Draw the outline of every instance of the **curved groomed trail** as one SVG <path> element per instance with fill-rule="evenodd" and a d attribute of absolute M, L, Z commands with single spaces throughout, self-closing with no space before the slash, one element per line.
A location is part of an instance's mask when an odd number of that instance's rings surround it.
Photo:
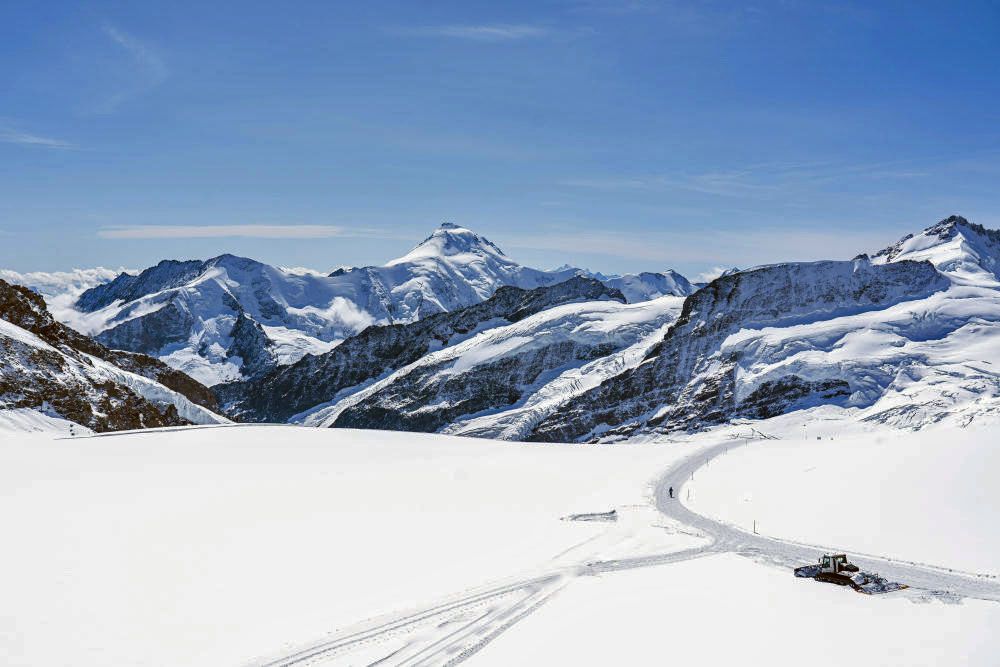
<path fill-rule="evenodd" d="M 557 567 L 543 565 L 536 573 L 462 592 L 429 606 L 368 620 L 337 632 L 320 641 L 251 663 L 258 667 L 280 667 L 345 664 L 428 666 L 460 664 L 536 609 L 579 576 L 597 575 L 632 569 L 664 565 L 721 553 L 737 553 L 762 563 L 788 568 L 815 561 L 823 553 L 838 552 L 844 549 L 797 543 L 753 534 L 691 511 L 677 498 L 670 498 L 668 491 L 672 486 L 678 493 L 698 469 L 723 452 L 746 443 L 734 440 L 703 448 L 674 464 L 659 478 L 654 492 L 658 512 L 706 538 L 701 546 L 665 553 L 607 560 L 587 560 Z M 889 579 L 909 584 L 910 589 L 893 595 L 937 596 L 954 599 L 971 598 L 1000 602 L 1000 583 L 995 578 L 922 564 L 852 553 L 851 559 L 867 571 L 875 571 Z"/>
<path fill-rule="evenodd" d="M 679 462 L 668 471 L 657 485 L 656 500 L 658 511 L 707 535 L 713 542 L 708 549 L 714 552 L 732 552 L 756 558 L 789 568 L 815 562 L 824 553 L 843 552 L 844 548 L 805 544 L 757 535 L 693 512 L 677 499 L 668 498 L 668 490 L 671 485 L 677 491 L 703 466 L 717 456 L 734 447 L 744 446 L 744 442 L 736 441 L 713 446 Z M 859 565 L 863 570 L 877 572 L 888 579 L 904 583 L 923 592 L 1000 602 L 1000 582 L 992 577 L 928 565 L 851 552 L 851 561 Z"/>

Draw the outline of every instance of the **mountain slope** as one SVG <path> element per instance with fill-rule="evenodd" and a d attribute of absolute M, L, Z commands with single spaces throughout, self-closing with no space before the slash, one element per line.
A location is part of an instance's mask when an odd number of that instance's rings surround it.
<path fill-rule="evenodd" d="M 292 364 L 307 353 L 320 354 L 372 324 L 404 323 L 481 302 L 504 284 L 529 289 L 561 282 L 579 273 L 576 269 L 547 272 L 524 267 L 511 260 L 492 242 L 456 225 L 444 224 L 408 254 L 381 267 L 340 269 L 327 276 L 281 269 L 248 259 L 225 255 L 205 261 L 165 261 L 136 275 L 122 274 L 109 283 L 83 292 L 76 304 L 89 333 L 110 347 L 150 354 L 208 384 L 260 375 L 278 364 Z M 234 341 L 234 330 L 241 321 L 253 340 Z"/>
<path fill-rule="evenodd" d="M 0 281 L 0 409 L 31 409 L 67 419 L 97 431 L 103 431 L 198 423 L 222 423 L 227 421 L 211 411 L 217 404 L 207 388 L 156 360 L 140 355 L 110 350 L 53 319 L 39 295 L 25 288 Z"/>
<path fill-rule="evenodd" d="M 1000 254 L 1000 234 L 953 216 L 876 254 L 873 261 L 862 255 L 851 262 L 774 265 L 722 276 L 687 299 L 681 317 L 641 366 L 602 383 L 538 425 L 530 437 L 537 440 L 610 440 L 700 427 L 740 418 L 764 418 L 825 402 L 855 412 L 858 419 L 914 428 L 951 416 L 968 420 L 993 409 L 1000 392 L 1000 283 L 995 272 Z"/>
<path fill-rule="evenodd" d="M 306 425 L 456 432 L 518 439 L 536 421 L 560 408 L 561 404 L 606 375 L 637 360 L 633 345 L 651 344 L 650 336 L 675 317 L 683 300 L 674 296 L 633 305 L 609 301 L 594 301 L 554 306 L 515 323 L 486 330 L 456 345 L 426 355 L 377 382 L 305 417 Z"/>
<path fill-rule="evenodd" d="M 909 261 L 875 266 L 866 257 L 849 262 L 826 262 L 774 265 L 721 277 L 686 299 L 681 316 L 640 366 L 606 382 L 578 398 L 534 428 L 532 439 L 551 441 L 591 439 L 613 429 L 611 436 L 627 435 L 647 426 L 665 429 L 696 428 L 741 416 L 772 416 L 807 401 L 846 399 L 852 392 L 849 383 L 837 376 L 818 379 L 804 378 L 791 373 L 764 381 L 745 397 L 738 386 L 746 359 L 740 350 L 726 348 L 727 338 L 744 330 L 805 325 L 887 307 L 902 301 L 924 297 L 947 286 L 947 282 L 930 263 Z"/>
<path fill-rule="evenodd" d="M 507 286 L 499 288 L 493 296 L 480 303 L 450 312 L 434 314 L 412 323 L 369 327 L 356 336 L 348 339 L 326 354 L 315 356 L 309 355 L 290 366 L 280 367 L 261 377 L 243 382 L 217 386 L 215 390 L 227 407 L 227 412 L 243 420 L 281 422 L 298 413 L 334 399 L 338 393 L 413 362 L 434 350 L 449 346 L 478 331 L 518 321 L 553 306 L 580 301 L 613 300 L 624 301 L 622 294 L 594 280 L 578 276 L 552 286 L 526 290 Z"/>
<path fill-rule="evenodd" d="M 696 288 L 682 275 L 672 270 L 668 270 L 662 273 L 644 272 L 619 276 L 606 277 L 599 275 L 595 276 L 605 284 L 621 291 L 626 298 L 628 303 L 636 303 L 666 296 L 687 296 L 694 292 Z"/>

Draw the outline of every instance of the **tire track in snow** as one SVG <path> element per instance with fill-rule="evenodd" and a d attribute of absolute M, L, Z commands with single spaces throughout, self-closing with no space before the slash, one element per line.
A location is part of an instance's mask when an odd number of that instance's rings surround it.
<path fill-rule="evenodd" d="M 671 466 L 657 481 L 654 493 L 656 507 L 660 513 L 708 538 L 706 545 L 665 553 L 605 560 L 585 560 L 575 564 L 542 571 L 534 576 L 504 581 L 467 591 L 421 609 L 373 619 L 274 659 L 251 663 L 257 667 L 285 667 L 334 664 L 365 650 L 367 664 L 418 667 L 459 665 L 545 603 L 576 578 L 670 564 L 730 551 L 773 566 L 789 568 L 816 560 L 823 553 L 840 552 L 844 549 L 799 543 L 757 535 L 693 512 L 679 500 L 684 483 L 700 468 L 725 451 L 746 444 L 740 439 L 702 448 Z M 992 579 L 932 566 L 866 555 L 851 558 L 863 568 L 908 584 L 910 588 L 899 593 L 913 597 L 972 598 L 1000 602 L 1000 584 Z M 668 491 L 671 486 L 678 492 L 672 499 Z M 373 651 L 382 643 L 381 654 Z M 400 646 L 400 638 L 411 637 Z"/>

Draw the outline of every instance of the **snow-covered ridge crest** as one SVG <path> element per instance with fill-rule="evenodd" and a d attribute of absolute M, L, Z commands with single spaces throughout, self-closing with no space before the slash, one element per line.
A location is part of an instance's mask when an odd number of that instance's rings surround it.
<path fill-rule="evenodd" d="M 444 222 L 434 232 L 404 256 L 388 262 L 387 266 L 416 261 L 423 259 L 442 259 L 455 256 L 469 254 L 503 260 L 512 263 L 498 246 L 487 238 L 478 235 L 469 229 L 450 222 Z"/>
<path fill-rule="evenodd" d="M 504 254 L 497 245 L 464 227 L 445 223 L 408 254 L 385 265 L 343 269 L 324 275 L 297 270 L 288 271 L 246 258 L 224 255 L 207 260 L 166 260 L 135 275 L 123 274 L 108 283 L 85 291 L 76 302 L 80 326 L 108 346 L 152 355 L 208 385 L 257 376 L 277 364 L 292 364 L 306 354 L 321 354 L 369 326 L 412 322 L 436 313 L 449 312 L 484 301 L 505 285 L 528 289 L 557 284 L 582 273 L 579 269 L 544 271 L 522 266 Z"/>
<path fill-rule="evenodd" d="M 930 261 L 939 270 L 955 280 L 973 284 L 982 282 L 993 283 L 1000 281 L 1000 230 L 992 230 L 970 222 L 961 216 L 953 215 L 929 227 L 919 234 L 906 236 L 896 243 L 877 252 L 872 259 L 876 264 L 903 260 Z"/>
<path fill-rule="evenodd" d="M 950 282 L 928 262 L 903 261 L 874 266 L 865 256 L 853 260 L 771 265 L 720 277 L 686 299 L 680 316 L 658 345 L 651 349 L 645 363 L 588 391 L 535 427 L 533 439 L 559 441 L 595 438 L 615 428 L 619 437 L 647 427 L 667 429 L 694 428 L 731 419 L 741 415 L 772 416 L 806 398 L 830 402 L 854 390 L 843 378 L 817 381 L 782 376 L 782 382 L 763 385 L 738 403 L 739 370 L 751 361 L 737 352 L 726 353 L 723 347 L 728 337 L 741 331 L 773 327 L 793 327 L 883 309 L 902 302 L 922 299 L 947 288 Z"/>

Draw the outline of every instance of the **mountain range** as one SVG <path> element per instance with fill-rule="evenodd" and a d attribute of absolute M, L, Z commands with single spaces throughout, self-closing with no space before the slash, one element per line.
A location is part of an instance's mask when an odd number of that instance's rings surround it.
<path fill-rule="evenodd" d="M 501 285 L 530 289 L 553 285 L 589 272 L 567 267 L 548 272 L 519 265 L 489 240 L 455 224 L 445 223 L 407 254 L 378 267 L 340 268 L 328 274 L 288 270 L 228 254 L 206 260 L 166 260 L 136 274 L 123 272 L 109 282 L 85 290 L 74 302 L 74 319 L 83 331 L 107 346 L 151 355 L 209 385 L 254 377 L 281 365 L 293 364 L 307 354 L 322 354 L 369 326 L 406 323 L 473 305 L 490 297 Z M 687 280 L 673 272 L 597 278 L 639 301 L 664 294 L 684 295 L 693 290 Z"/>
<path fill-rule="evenodd" d="M 77 365 L 83 353 L 128 372 L 128 359 L 141 359 L 140 367 L 160 369 L 151 380 L 167 386 L 163 369 L 190 376 L 208 420 L 289 421 L 303 425 L 411 430 L 537 441 L 613 441 L 650 437 L 823 406 L 850 412 L 862 420 L 913 428 L 944 419 L 970 420 L 998 409 L 1000 389 L 1000 233 L 953 216 L 878 251 L 847 260 L 780 264 L 728 271 L 707 285 L 693 285 L 674 271 L 608 276 L 570 267 L 545 272 L 517 264 L 490 241 L 465 228 L 445 223 L 406 255 L 379 267 L 341 268 L 328 274 L 280 268 L 227 254 L 207 260 L 166 261 L 139 272 L 88 273 L 89 289 L 76 279 L 72 292 L 38 284 L 60 319 L 79 330 L 59 325 L 76 342 L 58 348 Z M 19 292 L 39 313 L 44 303 L 25 289 Z M 34 396 L 53 390 L 50 376 Z"/>

